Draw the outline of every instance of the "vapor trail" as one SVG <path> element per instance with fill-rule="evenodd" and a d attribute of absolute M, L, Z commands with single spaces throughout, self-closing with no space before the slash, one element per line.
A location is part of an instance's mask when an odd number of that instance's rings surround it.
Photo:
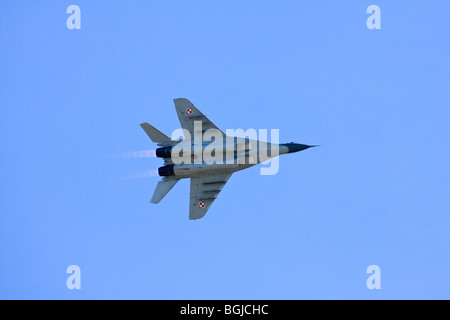
<path fill-rule="evenodd" d="M 125 153 L 121 154 L 120 157 L 125 158 L 152 158 L 156 157 L 156 151 L 154 150 L 140 150 L 142 151 L 137 151 Z"/>
<path fill-rule="evenodd" d="M 124 179 L 136 179 L 153 177 L 158 176 L 158 170 L 156 169 L 152 170 L 149 170 L 137 172 L 128 176 L 124 177 Z"/>

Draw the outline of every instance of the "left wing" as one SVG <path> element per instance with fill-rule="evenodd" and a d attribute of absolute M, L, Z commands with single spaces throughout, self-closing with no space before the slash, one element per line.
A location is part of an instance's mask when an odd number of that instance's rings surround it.
<path fill-rule="evenodd" d="M 194 121 L 201 122 L 202 130 L 203 132 L 209 129 L 213 129 L 217 130 L 224 135 L 224 133 L 212 122 L 201 112 L 187 99 L 183 98 L 174 99 L 174 102 L 179 120 L 183 129 L 187 130 L 191 135 L 192 140 L 194 136 Z"/>
<path fill-rule="evenodd" d="M 203 217 L 206 213 L 211 205 L 217 197 L 220 192 L 232 174 L 233 173 L 215 173 L 207 175 L 195 177 L 191 177 L 190 202 L 189 219 L 199 219 Z"/>

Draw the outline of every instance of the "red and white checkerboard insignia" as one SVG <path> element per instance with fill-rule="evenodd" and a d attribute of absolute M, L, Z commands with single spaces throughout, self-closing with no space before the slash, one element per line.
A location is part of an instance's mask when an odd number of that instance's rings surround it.
<path fill-rule="evenodd" d="M 205 207 L 205 203 L 203 202 L 199 202 L 199 208 L 204 208 Z"/>
<path fill-rule="evenodd" d="M 186 110 L 187 114 L 192 114 L 193 112 L 191 108 L 189 108 Z"/>

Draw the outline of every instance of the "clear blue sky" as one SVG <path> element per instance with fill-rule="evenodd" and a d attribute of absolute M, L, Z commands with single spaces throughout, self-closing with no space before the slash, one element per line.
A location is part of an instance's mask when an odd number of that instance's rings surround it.
<path fill-rule="evenodd" d="M 79 299 L 129 298 L 164 299 L 381 299 L 450 298 L 449 212 L 450 104 L 449 1 L 443 1 L 108 1 L 3 1 L 0 6 L 0 254 L 0 298 Z M 135 173 L 160 167 L 160 158 L 126 159 L 116 156 L 128 152 L 155 148 L 138 124 L 147 121 L 168 135 L 179 126 L 172 98 L 188 98 L 220 128 L 279 128 L 281 141 L 324 145 L 320 147 L 281 157 L 278 175 L 261 176 L 257 167 L 234 174 L 203 220 L 188 221 L 189 180 L 180 181 L 159 205 L 149 203 L 159 178 L 122 179 Z M 370 30 L 366 28 L 367 7 L 373 3 L 381 7 L 381 30 Z M 77 264 L 81 269 L 81 290 L 66 289 L 66 267 Z M 66 8 L 73 3 L 81 7 L 81 30 L 68 30 Z M 366 289 L 367 267 L 374 264 L 381 268 L 381 290 Z"/>

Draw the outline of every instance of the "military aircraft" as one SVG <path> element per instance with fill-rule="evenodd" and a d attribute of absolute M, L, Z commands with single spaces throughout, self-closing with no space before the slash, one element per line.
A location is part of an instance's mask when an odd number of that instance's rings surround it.
<path fill-rule="evenodd" d="M 158 169 L 158 174 L 163 178 L 157 185 L 151 200 L 152 203 L 159 203 L 177 182 L 181 179 L 190 178 L 190 196 L 189 219 L 199 219 L 204 216 L 228 180 L 234 172 L 245 169 L 282 154 L 298 152 L 316 146 L 295 143 L 275 144 L 253 139 L 228 136 L 224 133 L 188 100 L 184 98 L 174 99 L 176 111 L 183 131 L 184 139 L 180 140 L 173 140 L 149 124 L 143 122 L 141 126 L 153 142 L 160 146 L 156 151 L 156 156 L 164 159 L 164 166 Z"/>

